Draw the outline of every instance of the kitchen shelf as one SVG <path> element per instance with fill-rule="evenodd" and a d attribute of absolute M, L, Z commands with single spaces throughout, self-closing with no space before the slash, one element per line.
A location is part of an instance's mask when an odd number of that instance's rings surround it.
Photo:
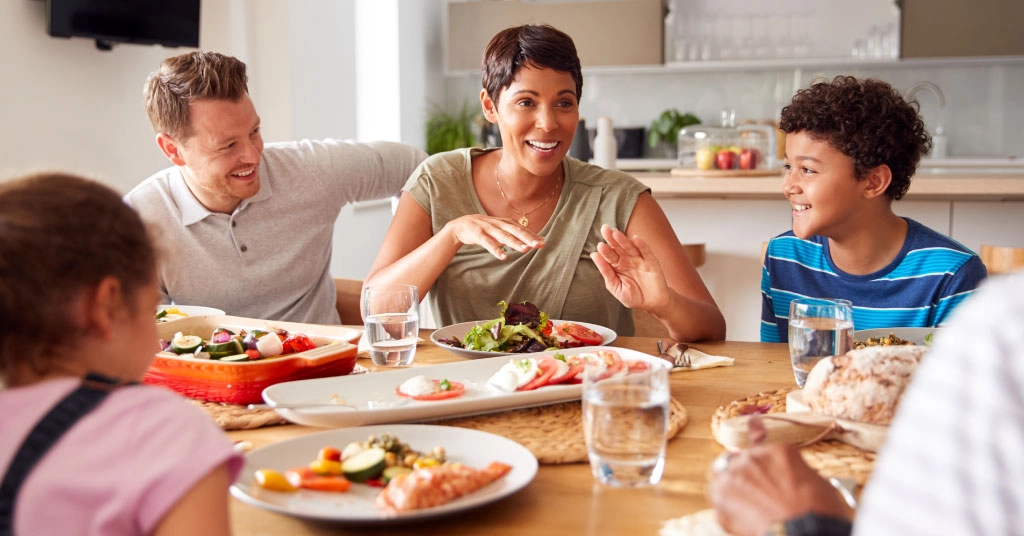
<path fill-rule="evenodd" d="M 616 66 L 583 67 L 584 76 L 601 75 L 675 74 L 682 73 L 711 72 L 728 72 L 762 70 L 797 69 L 879 69 L 923 67 L 949 67 L 1015 65 L 1024 64 L 1024 56 L 991 56 L 985 57 L 916 58 L 894 59 L 863 59 L 848 57 L 822 58 L 804 57 L 800 58 L 673 62 L 664 64 Z M 481 75 L 478 69 L 446 72 L 445 76 L 451 78 L 467 77 L 477 78 Z"/>

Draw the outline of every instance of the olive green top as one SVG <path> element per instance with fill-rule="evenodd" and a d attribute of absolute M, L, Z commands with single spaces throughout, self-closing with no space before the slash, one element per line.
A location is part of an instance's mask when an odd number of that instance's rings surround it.
<path fill-rule="evenodd" d="M 553 214 L 539 234 L 545 238 L 545 247 L 525 253 L 506 248 L 508 258 L 503 261 L 497 259 L 481 246 L 469 245 L 461 247 L 431 290 L 428 297 L 433 314 L 440 326 L 496 318 L 501 315 L 497 302 L 532 302 L 553 319 L 587 322 L 611 328 L 620 335 L 629 336 L 634 333 L 632 313 L 607 291 L 602 276 L 589 256 L 601 241 L 600 228 L 603 223 L 624 231 L 639 196 L 649 189 L 630 175 L 588 164 L 567 156 L 563 162 L 565 181 Z M 434 234 L 450 221 L 467 214 L 486 214 L 477 196 L 472 179 L 472 159 L 490 150 L 470 148 L 433 155 L 420 165 L 404 187 L 430 216 Z"/>

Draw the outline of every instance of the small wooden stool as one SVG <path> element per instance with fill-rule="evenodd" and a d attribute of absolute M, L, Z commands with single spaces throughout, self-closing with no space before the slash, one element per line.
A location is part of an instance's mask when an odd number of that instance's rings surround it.
<path fill-rule="evenodd" d="M 1019 269 L 1024 268 L 1024 248 L 1019 248 L 1004 246 L 982 245 L 980 253 L 981 260 L 985 265 L 990 275 L 1011 272 Z"/>

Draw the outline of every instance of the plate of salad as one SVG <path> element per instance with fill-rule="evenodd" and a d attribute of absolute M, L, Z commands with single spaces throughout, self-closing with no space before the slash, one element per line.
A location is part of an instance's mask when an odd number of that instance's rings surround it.
<path fill-rule="evenodd" d="M 529 302 L 508 304 L 500 301 L 501 316 L 494 319 L 455 324 L 435 330 L 431 335 L 431 340 L 436 344 L 463 357 L 472 359 L 526 353 L 542 352 L 551 349 L 562 349 L 586 346 L 607 346 L 617 338 L 616 332 L 606 327 L 590 323 L 551 319 L 535 305 Z"/>

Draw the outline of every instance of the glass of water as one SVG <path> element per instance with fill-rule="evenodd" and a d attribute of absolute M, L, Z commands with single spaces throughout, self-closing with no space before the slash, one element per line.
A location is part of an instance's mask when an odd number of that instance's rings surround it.
<path fill-rule="evenodd" d="M 664 470 L 669 414 L 669 365 L 664 362 L 656 362 L 644 371 L 616 377 L 607 377 L 609 368 L 587 364 L 583 379 L 582 406 L 585 437 L 591 469 L 596 480 L 603 484 L 618 487 L 635 487 L 656 485 L 660 480 Z"/>
<path fill-rule="evenodd" d="M 844 354 L 852 349 L 854 325 L 852 304 L 849 300 L 833 299 L 802 298 L 793 300 L 790 304 L 788 340 L 792 364 L 796 383 L 802 389 L 808 374 L 817 362 L 826 357 Z"/>
<path fill-rule="evenodd" d="M 365 336 L 370 347 L 370 355 L 374 365 L 403 366 L 412 364 L 418 339 L 418 320 L 419 300 L 417 287 L 409 285 L 374 285 L 363 288 L 363 315 L 365 326 Z"/>

